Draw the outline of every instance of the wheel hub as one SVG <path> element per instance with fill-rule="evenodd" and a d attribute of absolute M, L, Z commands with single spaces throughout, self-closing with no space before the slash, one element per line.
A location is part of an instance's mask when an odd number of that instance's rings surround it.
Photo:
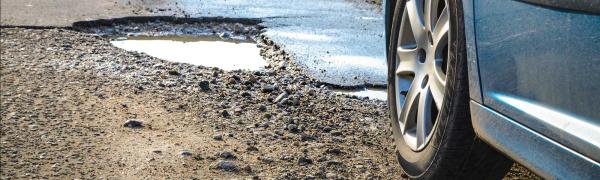
<path fill-rule="evenodd" d="M 448 52 L 449 11 L 447 6 L 445 0 L 408 0 L 406 4 L 402 18 L 398 38 L 398 42 L 396 62 L 396 73 L 395 78 L 396 82 L 396 103 L 399 125 L 405 142 L 412 150 L 417 151 L 422 150 L 428 143 L 435 126 L 439 110 L 441 109 L 446 83 L 446 68 Z"/>

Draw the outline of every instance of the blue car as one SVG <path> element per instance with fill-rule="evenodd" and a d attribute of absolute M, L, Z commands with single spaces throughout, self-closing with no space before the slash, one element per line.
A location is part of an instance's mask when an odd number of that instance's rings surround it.
<path fill-rule="evenodd" d="M 514 162 L 521 164 L 544 178 L 555 179 L 600 179 L 600 1 L 595 0 L 389 0 L 384 3 L 386 22 L 386 40 L 388 68 L 388 99 L 396 156 L 405 174 L 416 179 L 498 179 L 503 177 Z"/>

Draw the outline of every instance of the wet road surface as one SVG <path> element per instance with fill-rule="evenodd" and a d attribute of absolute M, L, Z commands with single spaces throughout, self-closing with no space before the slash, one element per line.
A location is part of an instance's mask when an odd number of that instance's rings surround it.
<path fill-rule="evenodd" d="M 343 86 L 352 86 L 368 84 L 381 85 L 385 84 L 386 72 L 386 65 L 384 55 L 383 20 L 382 15 L 373 5 L 357 3 L 345 0 L 306 0 L 302 1 L 286 0 L 281 1 L 259 0 L 254 1 L 238 0 L 222 1 L 218 0 L 198 1 L 187 0 L 146 2 L 137 0 L 120 0 L 116 1 L 106 0 L 93 1 L 89 0 L 74 1 L 70 0 L 28 1 L 9 0 L 1 2 L 2 10 L 2 26 L 48 26 L 69 27 L 73 22 L 82 21 L 87 21 L 101 18 L 105 19 L 135 16 L 220 17 L 239 18 L 260 18 L 264 22 L 260 25 L 267 26 L 265 34 L 295 57 L 295 62 L 305 68 L 308 74 L 323 82 Z"/>

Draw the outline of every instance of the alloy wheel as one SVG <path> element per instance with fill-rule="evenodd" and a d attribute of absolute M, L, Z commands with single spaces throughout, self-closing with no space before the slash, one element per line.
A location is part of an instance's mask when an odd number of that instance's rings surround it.
<path fill-rule="evenodd" d="M 443 101 L 446 84 L 446 73 L 449 50 L 449 11 L 446 0 L 407 0 L 400 24 L 396 61 L 395 82 L 396 104 L 399 124 L 405 143 L 414 151 L 420 151 L 427 145 L 431 137 Z"/>

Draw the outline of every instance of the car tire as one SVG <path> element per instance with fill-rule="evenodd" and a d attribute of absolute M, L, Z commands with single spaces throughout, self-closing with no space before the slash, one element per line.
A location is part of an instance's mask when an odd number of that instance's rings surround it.
<path fill-rule="evenodd" d="M 429 140 L 419 151 L 409 148 L 403 136 L 399 121 L 398 114 L 397 96 L 402 96 L 396 90 L 397 76 L 397 53 L 400 25 L 407 0 L 398 0 L 393 13 L 387 13 L 393 15 L 388 39 L 388 97 L 391 125 L 397 159 L 405 174 L 414 179 L 501 179 L 512 166 L 512 161 L 476 137 L 472 127 L 469 109 L 469 93 L 468 74 L 462 5 L 460 0 L 450 0 L 444 1 L 449 10 L 448 51 L 446 66 L 446 78 L 442 104 L 432 128 Z"/>

